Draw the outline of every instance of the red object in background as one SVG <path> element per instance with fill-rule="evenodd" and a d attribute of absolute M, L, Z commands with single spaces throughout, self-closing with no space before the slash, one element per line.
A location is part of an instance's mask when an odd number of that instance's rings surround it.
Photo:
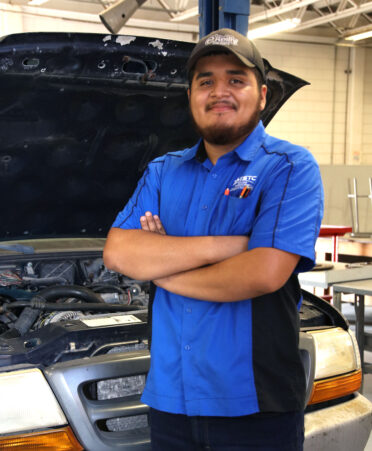
<path fill-rule="evenodd" d="M 332 259 L 333 263 L 338 261 L 338 237 L 346 234 L 352 232 L 352 227 L 348 226 L 341 226 L 323 225 L 325 226 L 321 226 L 320 230 L 319 237 L 332 237 L 333 250 Z"/>

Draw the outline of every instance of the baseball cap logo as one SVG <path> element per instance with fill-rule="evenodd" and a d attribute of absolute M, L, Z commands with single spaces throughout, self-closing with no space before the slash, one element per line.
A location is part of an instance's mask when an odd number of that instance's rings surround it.
<path fill-rule="evenodd" d="M 205 45 L 218 45 L 227 46 L 232 45 L 237 46 L 238 44 L 238 39 L 231 35 L 228 35 L 216 34 L 211 36 L 205 41 Z"/>

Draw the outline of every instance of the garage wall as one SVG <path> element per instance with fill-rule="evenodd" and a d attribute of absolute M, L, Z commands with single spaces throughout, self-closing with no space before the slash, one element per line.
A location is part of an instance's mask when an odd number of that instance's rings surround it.
<path fill-rule="evenodd" d="M 362 164 L 372 164 L 372 49 L 366 49 L 365 66 L 364 92 L 363 107 L 362 138 L 363 136 L 362 145 Z"/>
<path fill-rule="evenodd" d="M 275 41 L 262 41 L 257 43 L 262 54 L 275 66 L 309 81 L 311 85 L 300 89 L 281 109 L 267 129 L 271 134 L 304 146 L 312 152 L 320 164 L 343 164 L 345 160 L 345 129 L 348 76 L 347 69 L 348 65 L 349 49 L 331 45 L 298 43 Z"/>

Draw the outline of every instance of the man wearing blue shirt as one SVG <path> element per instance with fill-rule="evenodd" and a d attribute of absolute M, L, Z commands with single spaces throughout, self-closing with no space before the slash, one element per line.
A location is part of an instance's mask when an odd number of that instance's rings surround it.
<path fill-rule="evenodd" d="M 300 291 L 296 273 L 311 269 L 315 261 L 314 248 L 323 213 L 323 192 L 318 166 L 309 152 L 305 149 L 267 135 L 259 118 L 266 102 L 265 70 L 261 57 L 251 41 L 233 30 L 223 29 L 213 32 L 199 41 L 188 60 L 190 110 L 201 139 L 194 147 L 162 156 L 150 163 L 129 202 L 118 215 L 109 233 L 104 252 L 104 260 L 107 267 L 137 279 L 152 280 L 157 287 L 153 308 L 151 366 L 142 400 L 150 406 L 152 448 L 157 451 L 198 450 L 235 451 L 250 450 L 301 450 L 303 445 L 303 414 L 305 390 L 305 377 L 298 347 Z"/>

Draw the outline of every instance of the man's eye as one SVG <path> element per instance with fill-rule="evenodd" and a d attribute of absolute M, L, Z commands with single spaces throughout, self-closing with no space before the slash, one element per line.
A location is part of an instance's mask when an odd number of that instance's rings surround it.
<path fill-rule="evenodd" d="M 203 80 L 200 82 L 200 86 L 210 86 L 212 83 L 212 81 L 210 80 Z"/>
<path fill-rule="evenodd" d="M 231 78 L 230 83 L 234 85 L 235 84 L 243 84 L 243 81 L 239 79 L 232 79 Z"/>

